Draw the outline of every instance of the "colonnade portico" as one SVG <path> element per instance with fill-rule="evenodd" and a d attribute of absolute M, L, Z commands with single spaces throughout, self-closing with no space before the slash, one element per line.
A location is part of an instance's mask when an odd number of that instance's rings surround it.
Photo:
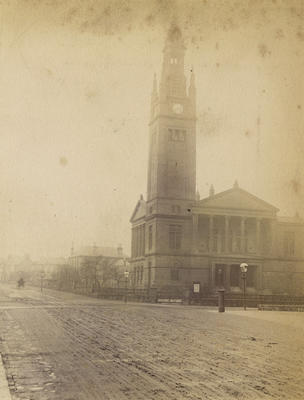
<path fill-rule="evenodd" d="M 213 262 L 211 267 L 210 274 L 210 287 L 214 289 L 220 288 L 225 288 L 227 292 L 241 292 L 242 286 L 242 280 L 240 272 L 240 264 L 236 260 L 232 261 L 227 261 L 219 260 Z M 262 269 L 261 264 L 253 261 L 251 263 L 248 259 L 247 286 L 249 291 L 255 292 L 262 289 Z"/>
<path fill-rule="evenodd" d="M 204 213 L 200 214 L 193 214 L 193 250 L 200 253 L 251 254 L 271 254 L 274 246 L 274 218 L 269 217 L 236 215 L 228 215 Z"/>

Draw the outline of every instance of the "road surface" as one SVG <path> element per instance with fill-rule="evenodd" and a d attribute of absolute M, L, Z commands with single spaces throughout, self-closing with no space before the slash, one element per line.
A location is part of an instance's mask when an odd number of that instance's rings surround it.
<path fill-rule="evenodd" d="M 93 299 L 66 293 L 46 290 L 41 294 L 39 289 L 31 288 L 19 289 L 6 285 L 0 285 L 0 349 L 12 399 L 43 400 L 141 400 L 222 399 L 304 399 L 304 345 L 304 313 L 276 312 L 229 309 L 224 313 L 196 306 L 138 304 Z"/>

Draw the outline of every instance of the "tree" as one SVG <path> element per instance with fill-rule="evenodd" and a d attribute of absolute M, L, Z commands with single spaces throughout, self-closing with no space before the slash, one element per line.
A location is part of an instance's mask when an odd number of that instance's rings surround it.
<path fill-rule="evenodd" d="M 116 257 L 99 257 L 97 268 L 98 279 L 101 287 L 107 287 L 115 285 L 115 286 L 119 286 L 119 282 L 123 276 L 123 272 L 121 270 L 121 266 L 117 262 L 121 260 L 120 259 Z"/>

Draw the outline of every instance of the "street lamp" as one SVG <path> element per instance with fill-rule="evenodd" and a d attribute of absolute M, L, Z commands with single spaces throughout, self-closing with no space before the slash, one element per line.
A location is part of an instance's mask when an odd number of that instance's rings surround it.
<path fill-rule="evenodd" d="M 241 263 L 240 266 L 242 279 L 243 281 L 243 305 L 245 311 L 246 309 L 246 279 L 247 275 L 248 265 L 247 263 Z"/>
<path fill-rule="evenodd" d="M 218 270 L 218 281 L 219 285 L 218 292 L 218 311 L 221 312 L 225 312 L 225 307 L 224 296 L 225 290 L 223 286 L 223 272 L 221 268 L 219 269 Z"/>
<path fill-rule="evenodd" d="M 125 279 L 125 303 L 127 303 L 127 284 L 129 275 L 129 271 L 125 271 L 124 273 Z"/>

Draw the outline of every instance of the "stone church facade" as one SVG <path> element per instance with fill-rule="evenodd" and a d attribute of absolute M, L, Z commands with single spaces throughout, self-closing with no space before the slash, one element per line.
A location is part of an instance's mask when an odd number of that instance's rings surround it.
<path fill-rule="evenodd" d="M 191 71 L 190 84 L 187 88 L 184 72 L 184 59 L 185 49 L 179 28 L 173 26 L 170 30 L 164 47 L 163 62 L 159 87 L 155 77 L 151 99 L 151 112 L 149 128 L 149 150 L 147 196 L 146 201 L 141 195 L 131 218 L 132 230 L 131 277 L 132 285 L 137 288 L 177 289 L 190 289 L 194 283 L 199 283 L 201 288 L 207 292 L 213 292 L 223 285 L 228 293 L 236 293 L 241 291 L 240 263 L 244 262 L 248 263 L 247 284 L 247 292 L 255 294 L 304 294 L 304 222 L 297 215 L 291 218 L 279 217 L 277 208 L 240 188 L 236 182 L 230 190 L 215 194 L 211 185 L 209 197 L 200 200 L 196 192 L 196 93 L 194 73 Z"/>

